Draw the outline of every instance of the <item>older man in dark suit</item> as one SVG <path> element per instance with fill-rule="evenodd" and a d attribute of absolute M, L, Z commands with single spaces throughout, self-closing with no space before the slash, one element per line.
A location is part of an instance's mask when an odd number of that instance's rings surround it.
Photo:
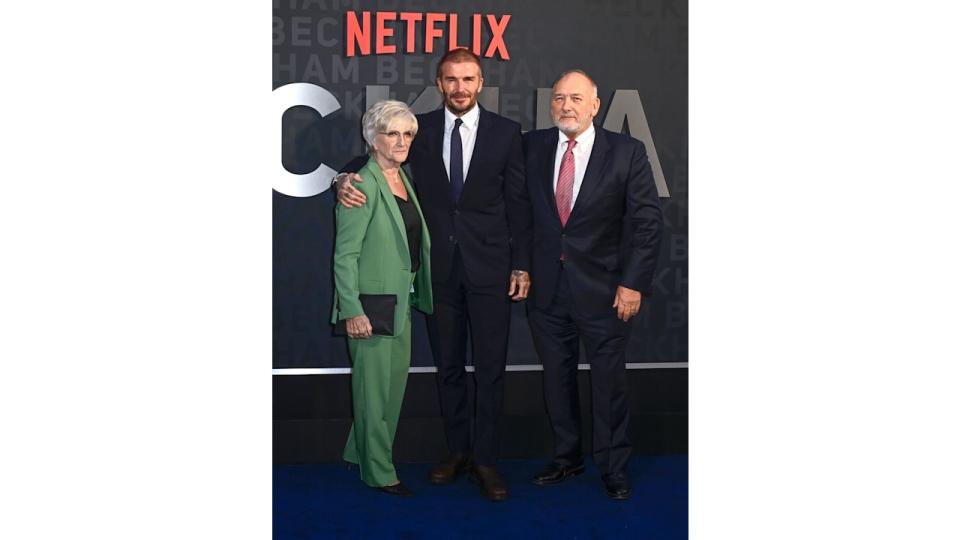
<path fill-rule="evenodd" d="M 556 128 L 528 132 L 524 137 L 527 180 L 534 216 L 532 275 L 535 283 L 528 309 L 535 345 L 544 368 L 544 392 L 554 434 L 554 459 L 533 480 L 538 485 L 554 484 L 584 471 L 577 383 L 579 344 L 582 339 L 590 366 L 593 426 L 593 458 L 601 473 L 607 495 L 615 499 L 628 499 L 632 490 L 625 470 L 632 450 L 627 435 L 628 409 L 625 379 L 625 349 L 629 332 L 629 320 L 638 312 L 643 296 L 649 296 L 658 253 L 662 220 L 657 192 L 643 143 L 630 137 L 592 126 L 600 105 L 596 84 L 585 72 L 574 70 L 563 74 L 554 85 L 550 107 Z"/>
<path fill-rule="evenodd" d="M 434 296 L 434 312 L 427 320 L 434 360 L 437 366 L 442 410 L 450 457 L 433 469 L 429 479 L 438 485 L 451 482 L 468 469 L 486 497 L 496 501 L 507 499 L 509 490 L 495 466 L 499 442 L 498 427 L 503 401 L 504 377 L 512 300 L 526 299 L 530 281 L 531 208 L 525 179 L 520 124 L 479 107 L 476 100 L 484 84 L 479 58 L 467 49 L 450 50 L 438 64 L 437 85 L 444 98 L 444 108 L 417 116 L 419 130 L 408 159 L 416 191 L 433 241 L 431 256 Z M 476 415 L 472 445 L 470 438 L 471 408 L 467 398 L 465 363 L 468 328 L 471 342 L 476 385 Z M 363 204 L 362 194 L 350 185 L 352 176 L 338 182 L 338 201 L 345 206 Z M 362 164 L 350 163 L 344 170 L 355 171 Z"/>

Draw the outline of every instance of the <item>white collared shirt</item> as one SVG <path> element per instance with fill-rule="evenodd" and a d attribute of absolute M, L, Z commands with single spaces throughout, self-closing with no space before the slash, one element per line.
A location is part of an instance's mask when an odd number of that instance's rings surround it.
<path fill-rule="evenodd" d="M 571 203 L 571 210 L 575 205 L 584 177 L 585 170 L 590 158 L 595 138 L 595 129 L 592 122 L 589 127 L 575 139 L 578 142 L 572 151 L 574 158 L 575 169 L 574 170 L 575 175 Z M 567 136 L 561 131 L 559 133 L 558 146 L 556 151 L 554 172 L 553 175 L 553 188 L 555 194 L 556 192 L 558 177 L 563 155 L 567 151 L 568 141 Z"/>
<path fill-rule="evenodd" d="M 479 118 L 479 106 L 475 103 L 472 109 L 459 118 L 464 122 L 460 128 L 460 134 L 462 146 L 463 166 L 463 180 L 466 181 L 467 175 L 475 144 Z M 445 116 L 442 156 L 445 168 L 450 179 L 450 143 L 453 129 L 457 116 L 444 106 L 444 118 Z"/>

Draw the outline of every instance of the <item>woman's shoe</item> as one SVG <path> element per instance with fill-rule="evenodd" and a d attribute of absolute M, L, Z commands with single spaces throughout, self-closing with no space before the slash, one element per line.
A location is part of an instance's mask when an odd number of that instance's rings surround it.
<path fill-rule="evenodd" d="M 378 490 L 388 494 L 403 497 L 411 497 L 415 494 L 404 485 L 399 482 L 396 484 L 379 487 L 377 488 Z"/>

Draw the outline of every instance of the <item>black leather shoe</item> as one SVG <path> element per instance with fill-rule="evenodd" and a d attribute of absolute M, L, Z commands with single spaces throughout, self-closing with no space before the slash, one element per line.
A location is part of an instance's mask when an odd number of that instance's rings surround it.
<path fill-rule="evenodd" d="M 475 465 L 472 469 L 470 477 L 472 481 L 478 484 L 484 496 L 492 501 L 505 501 L 508 497 L 508 491 L 505 483 L 502 477 L 496 468 L 492 466 Z"/>
<path fill-rule="evenodd" d="M 429 476 L 430 482 L 436 484 L 448 484 L 455 480 L 457 476 L 469 469 L 471 461 L 469 456 L 462 454 L 454 454 L 444 461 L 434 467 Z"/>
<path fill-rule="evenodd" d="M 629 479 L 626 474 L 621 472 L 602 475 L 602 478 L 607 496 L 616 500 L 624 500 L 629 498 L 631 494 L 631 487 Z"/>
<path fill-rule="evenodd" d="M 556 484 L 569 477 L 575 476 L 583 473 L 585 469 L 583 462 L 572 465 L 566 465 L 556 462 L 552 462 L 547 465 L 545 469 L 536 475 L 533 479 L 533 483 L 537 485 L 549 485 Z"/>
<path fill-rule="evenodd" d="M 377 489 L 382 492 L 392 495 L 403 497 L 411 497 L 415 494 L 399 481 L 397 484 L 379 487 Z"/>

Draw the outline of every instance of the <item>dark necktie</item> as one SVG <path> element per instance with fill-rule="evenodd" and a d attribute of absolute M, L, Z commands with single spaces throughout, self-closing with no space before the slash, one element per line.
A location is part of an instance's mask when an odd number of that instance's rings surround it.
<path fill-rule="evenodd" d="M 450 138 L 450 191 L 452 200 L 455 204 L 459 199 L 463 186 L 463 151 L 461 138 L 459 129 L 463 122 L 460 118 L 457 118 Z"/>

